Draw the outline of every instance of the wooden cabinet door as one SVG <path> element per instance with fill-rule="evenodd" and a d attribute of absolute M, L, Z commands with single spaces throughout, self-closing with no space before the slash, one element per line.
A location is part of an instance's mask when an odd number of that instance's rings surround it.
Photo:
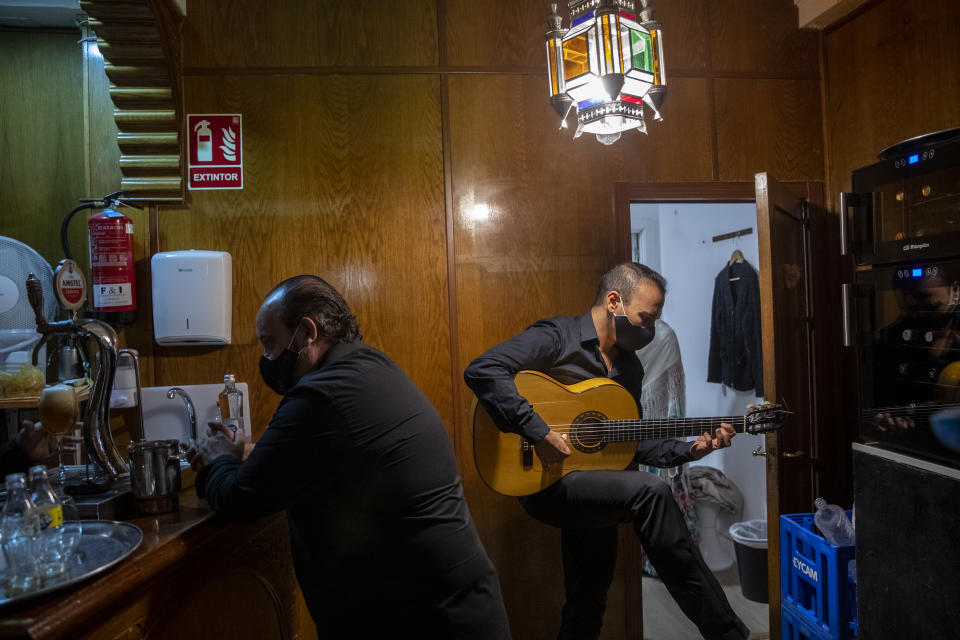
<path fill-rule="evenodd" d="M 806 200 L 765 173 L 758 173 L 755 178 L 760 266 L 759 270 L 765 399 L 774 402 L 784 402 L 792 413 L 783 430 L 766 435 L 769 600 L 771 638 L 780 637 L 779 514 L 811 510 L 813 484 L 811 463 L 813 342 L 812 338 L 810 240 Z"/>

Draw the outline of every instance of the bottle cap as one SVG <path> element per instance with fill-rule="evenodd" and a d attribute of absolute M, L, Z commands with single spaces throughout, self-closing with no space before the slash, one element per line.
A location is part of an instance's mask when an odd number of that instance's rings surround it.
<path fill-rule="evenodd" d="M 25 485 L 26 479 L 25 473 L 20 472 L 7 475 L 5 481 L 8 487 L 12 484 L 14 485 L 20 483 Z"/>
<path fill-rule="evenodd" d="M 225 374 L 224 377 L 224 382 L 235 382 L 236 380 L 235 374 Z"/>

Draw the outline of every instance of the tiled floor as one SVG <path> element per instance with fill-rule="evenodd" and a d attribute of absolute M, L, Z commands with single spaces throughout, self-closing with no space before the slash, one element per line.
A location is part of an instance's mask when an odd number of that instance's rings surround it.
<path fill-rule="evenodd" d="M 681 611 L 659 579 L 643 576 L 644 640 L 701 640 L 701 636 L 696 628 Z M 729 569 L 715 573 L 733 609 L 752 633 L 752 637 L 765 637 L 761 634 L 769 631 L 768 605 L 747 600 L 741 593 L 736 565 Z"/>

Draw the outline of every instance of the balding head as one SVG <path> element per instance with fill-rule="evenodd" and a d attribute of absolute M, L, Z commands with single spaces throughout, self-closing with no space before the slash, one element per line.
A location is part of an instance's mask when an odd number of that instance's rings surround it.
<path fill-rule="evenodd" d="M 604 305 L 608 292 L 615 291 L 622 297 L 624 303 L 628 304 L 640 283 L 646 281 L 656 286 L 663 296 L 666 291 L 666 281 L 660 274 L 646 266 L 635 262 L 626 262 L 617 265 L 603 275 L 599 283 L 594 305 Z"/>
<path fill-rule="evenodd" d="M 300 275 L 285 280 L 274 287 L 267 295 L 258 314 L 258 323 L 267 314 L 276 313 L 283 325 L 292 330 L 303 317 L 311 319 L 317 328 L 318 337 L 325 338 L 332 343 L 355 341 L 362 338 L 356 319 L 345 300 L 335 288 L 321 278 L 311 275 Z"/>

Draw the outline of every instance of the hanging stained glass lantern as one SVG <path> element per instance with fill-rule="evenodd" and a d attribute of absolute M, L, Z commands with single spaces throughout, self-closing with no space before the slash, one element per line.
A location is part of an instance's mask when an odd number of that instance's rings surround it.
<path fill-rule="evenodd" d="M 640 14 L 635 13 L 633 0 L 568 0 L 571 28 L 564 29 L 555 4 L 551 4 L 546 41 L 551 105 L 561 118 L 561 127 L 567 127 L 567 117 L 574 111 L 577 121 L 576 138 L 585 133 L 593 133 L 603 144 L 611 144 L 620 138 L 622 132 L 634 129 L 646 133 L 643 105 L 651 109 L 655 120 L 662 120 L 659 110 L 665 96 L 666 84 L 663 61 L 661 26 L 654 20 L 647 0 L 638 0 L 641 7 Z"/>

